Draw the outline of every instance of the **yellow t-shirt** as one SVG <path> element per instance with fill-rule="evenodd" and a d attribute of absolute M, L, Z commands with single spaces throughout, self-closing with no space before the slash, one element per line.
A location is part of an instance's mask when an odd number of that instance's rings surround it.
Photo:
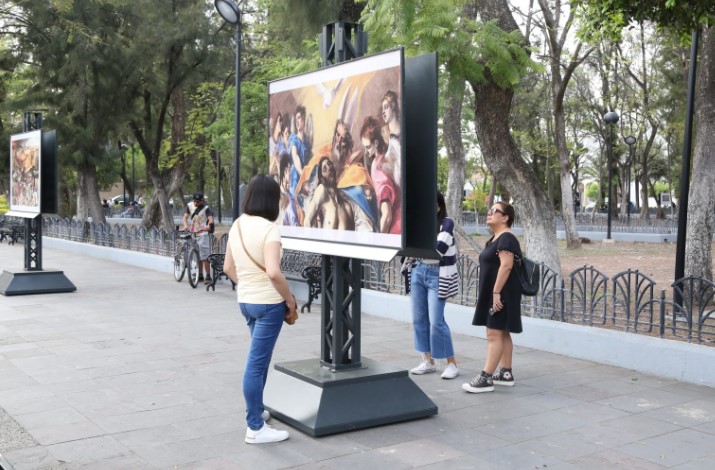
<path fill-rule="evenodd" d="M 284 301 L 283 297 L 277 292 L 266 273 L 254 264 L 248 256 L 241 243 L 237 226 L 240 222 L 244 243 L 246 248 L 256 262 L 265 267 L 264 250 L 265 243 L 274 241 L 281 242 L 281 238 L 278 225 L 261 217 L 244 214 L 235 221 L 229 232 L 229 242 L 236 267 L 236 274 L 238 279 L 237 290 L 237 298 L 239 303 L 257 304 L 276 304 Z"/>

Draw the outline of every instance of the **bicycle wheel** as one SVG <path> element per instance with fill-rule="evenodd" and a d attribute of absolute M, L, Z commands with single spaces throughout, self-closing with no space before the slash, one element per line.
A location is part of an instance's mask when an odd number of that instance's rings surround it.
<path fill-rule="evenodd" d="M 176 254 L 174 261 L 174 277 L 177 282 L 181 282 L 183 279 L 186 270 L 186 266 L 182 254 Z"/>
<path fill-rule="evenodd" d="M 199 253 L 196 247 L 193 247 L 189 253 L 189 259 L 187 267 L 188 275 L 188 280 L 192 288 L 196 288 L 198 284 L 199 280 Z"/>

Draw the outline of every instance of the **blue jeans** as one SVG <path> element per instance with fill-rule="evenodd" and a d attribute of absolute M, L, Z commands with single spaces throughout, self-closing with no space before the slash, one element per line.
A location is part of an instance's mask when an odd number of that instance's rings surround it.
<path fill-rule="evenodd" d="M 426 264 L 419 261 L 417 265 L 411 272 L 411 302 L 414 332 L 415 348 L 419 353 L 430 353 L 434 359 L 444 359 L 453 357 L 454 353 L 450 330 L 444 317 L 445 300 L 438 297 L 439 291 L 439 266 Z"/>
<path fill-rule="evenodd" d="M 247 321 L 251 337 L 251 341 L 243 379 L 243 391 L 247 409 L 247 424 L 250 429 L 257 430 L 263 426 L 262 412 L 264 411 L 263 398 L 263 393 L 270 363 L 275 345 L 283 324 L 286 308 L 286 303 L 282 302 L 278 304 L 240 304 L 240 309 Z"/>

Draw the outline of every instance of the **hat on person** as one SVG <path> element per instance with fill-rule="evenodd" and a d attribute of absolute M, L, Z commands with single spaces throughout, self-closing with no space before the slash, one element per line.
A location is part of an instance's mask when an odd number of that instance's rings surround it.
<path fill-rule="evenodd" d="M 193 194 L 193 200 L 203 201 L 204 197 L 203 193 L 199 192 L 197 192 Z"/>

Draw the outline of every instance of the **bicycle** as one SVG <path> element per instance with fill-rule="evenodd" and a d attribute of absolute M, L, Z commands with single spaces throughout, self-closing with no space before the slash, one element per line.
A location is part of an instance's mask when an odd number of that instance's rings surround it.
<path fill-rule="evenodd" d="M 186 272 L 188 272 L 188 282 L 192 288 L 196 288 L 199 282 L 199 265 L 200 261 L 198 248 L 195 241 L 193 233 L 185 231 L 178 231 L 175 247 L 174 266 L 174 277 L 177 282 L 181 282 Z"/>

